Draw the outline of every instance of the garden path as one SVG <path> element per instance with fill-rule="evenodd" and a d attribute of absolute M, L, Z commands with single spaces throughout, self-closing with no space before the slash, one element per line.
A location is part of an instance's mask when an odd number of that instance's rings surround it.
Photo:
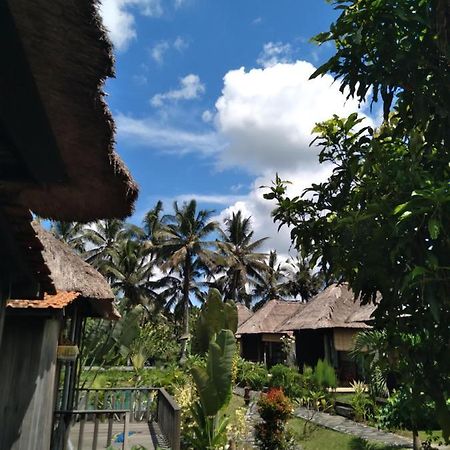
<path fill-rule="evenodd" d="M 341 416 L 311 410 L 303 407 L 300 407 L 295 410 L 294 415 L 305 420 L 311 420 L 312 423 L 340 432 L 352 435 L 369 441 L 373 441 L 388 445 L 395 447 L 405 448 L 412 448 L 412 440 L 406 438 L 392 433 L 382 431 L 377 429 L 351 420 Z"/>

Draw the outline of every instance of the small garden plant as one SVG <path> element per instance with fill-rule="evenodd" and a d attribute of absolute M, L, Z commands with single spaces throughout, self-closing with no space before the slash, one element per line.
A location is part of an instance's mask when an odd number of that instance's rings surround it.
<path fill-rule="evenodd" d="M 266 394 L 262 394 L 258 402 L 258 411 L 263 421 L 255 426 L 255 437 L 260 449 L 265 450 L 279 450 L 291 448 L 291 440 L 286 430 L 286 424 L 293 411 L 293 404 L 280 388 L 271 388 Z"/>

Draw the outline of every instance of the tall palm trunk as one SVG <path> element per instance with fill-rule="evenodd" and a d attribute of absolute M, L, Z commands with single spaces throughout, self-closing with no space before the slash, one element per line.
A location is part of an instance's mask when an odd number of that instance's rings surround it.
<path fill-rule="evenodd" d="M 191 255 L 187 254 L 184 268 L 183 291 L 183 326 L 181 347 L 180 358 L 180 362 L 182 365 L 186 361 L 189 336 L 189 317 L 190 307 L 189 296 L 190 278 L 191 266 L 190 256 Z"/>

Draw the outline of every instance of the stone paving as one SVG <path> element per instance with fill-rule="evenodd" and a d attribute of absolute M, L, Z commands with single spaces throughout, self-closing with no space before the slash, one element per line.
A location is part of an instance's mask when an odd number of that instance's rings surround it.
<path fill-rule="evenodd" d="M 395 447 L 406 448 L 412 448 L 412 441 L 404 437 L 395 434 L 382 431 L 377 429 L 351 420 L 337 415 L 333 415 L 326 413 L 314 411 L 303 407 L 300 407 L 295 410 L 294 415 L 306 420 L 310 420 L 315 424 L 340 432 L 352 435 L 369 441 L 381 443 Z"/>

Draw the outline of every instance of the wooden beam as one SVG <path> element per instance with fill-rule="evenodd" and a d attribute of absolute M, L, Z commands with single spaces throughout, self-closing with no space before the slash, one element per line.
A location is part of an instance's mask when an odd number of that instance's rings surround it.
<path fill-rule="evenodd" d="M 7 62 L 1 65 L 0 72 L 0 121 L 9 139 L 23 162 L 23 170 L 31 176 L 35 182 L 44 184 L 48 183 L 63 182 L 67 180 L 67 176 L 63 162 L 44 107 L 18 31 L 7 1 L 3 0 L 0 4 L 0 48 L 3 60 Z"/>

